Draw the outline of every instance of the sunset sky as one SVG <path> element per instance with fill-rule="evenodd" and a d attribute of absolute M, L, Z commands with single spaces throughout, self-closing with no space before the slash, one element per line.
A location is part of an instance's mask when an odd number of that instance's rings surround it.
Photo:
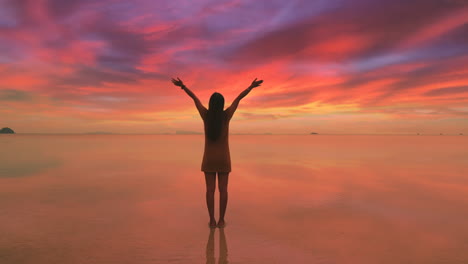
<path fill-rule="evenodd" d="M 68 133 L 102 131 L 118 133 L 173 133 L 179 130 L 201 132 L 203 127 L 201 119 L 191 99 L 170 81 L 172 77 L 180 77 L 207 107 L 210 94 L 216 91 L 224 94 L 227 107 L 240 92 L 249 86 L 254 78 L 264 79 L 264 83 L 243 99 L 230 125 L 231 133 L 379 133 L 425 133 L 468 134 L 468 0 L 462 0 L 255 0 L 175 0 L 167 1 L 145 0 L 122 1 L 118 0 L 0 0 L 0 127 L 10 127 L 18 133 Z"/>

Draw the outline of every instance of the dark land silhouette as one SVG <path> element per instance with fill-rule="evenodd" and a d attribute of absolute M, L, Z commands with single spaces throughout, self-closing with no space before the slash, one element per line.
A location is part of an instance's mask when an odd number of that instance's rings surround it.
<path fill-rule="evenodd" d="M 0 130 L 0 134 L 15 134 L 15 133 L 12 129 L 8 127 L 5 127 Z"/>

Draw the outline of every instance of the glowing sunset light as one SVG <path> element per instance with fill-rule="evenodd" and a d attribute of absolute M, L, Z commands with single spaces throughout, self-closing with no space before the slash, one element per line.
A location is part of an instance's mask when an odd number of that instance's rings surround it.
<path fill-rule="evenodd" d="M 278 133 L 309 134 L 312 130 L 320 134 L 333 133 L 468 134 L 468 1 L 443 0 L 437 1 L 416 0 L 412 1 L 363 0 L 349 1 L 308 1 L 304 0 L 276 1 L 233 0 L 229 1 L 198 0 L 194 1 L 114 1 L 6 0 L 0 3 L 0 126 L 12 128 L 19 133 L 79 133 L 93 131 L 108 131 L 118 133 L 174 133 L 178 131 L 203 131 L 202 123 L 192 100 L 170 82 L 172 77 L 180 77 L 207 107 L 210 94 L 216 91 L 225 95 L 225 107 L 257 77 L 265 81 L 242 101 L 231 127 L 233 133 Z"/>

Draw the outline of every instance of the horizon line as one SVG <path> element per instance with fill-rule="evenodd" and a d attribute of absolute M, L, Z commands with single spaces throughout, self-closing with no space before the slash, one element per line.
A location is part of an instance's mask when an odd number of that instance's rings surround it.
<path fill-rule="evenodd" d="M 263 133 L 230 133 L 230 135 L 308 135 L 312 136 L 325 135 L 413 135 L 417 136 L 428 135 L 465 135 L 462 132 L 458 133 L 319 133 L 315 134 L 307 133 L 272 133 L 267 132 Z M 30 132 L 22 133 L 16 132 L 13 134 L 21 134 L 26 135 L 30 134 L 53 135 L 176 135 L 180 136 L 193 135 L 203 135 L 203 133 L 157 133 L 125 133 L 103 132 L 75 132 L 77 133 L 69 132 L 59 132 L 55 133 L 49 132 Z"/>

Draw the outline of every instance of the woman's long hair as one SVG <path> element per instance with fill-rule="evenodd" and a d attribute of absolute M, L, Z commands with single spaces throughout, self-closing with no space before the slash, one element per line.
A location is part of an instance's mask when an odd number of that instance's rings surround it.
<path fill-rule="evenodd" d="M 210 140 L 215 141 L 218 139 L 221 133 L 222 124 L 224 111 L 224 97 L 220 93 L 214 92 L 210 98 L 209 104 L 209 108 L 207 114 L 207 136 Z"/>

